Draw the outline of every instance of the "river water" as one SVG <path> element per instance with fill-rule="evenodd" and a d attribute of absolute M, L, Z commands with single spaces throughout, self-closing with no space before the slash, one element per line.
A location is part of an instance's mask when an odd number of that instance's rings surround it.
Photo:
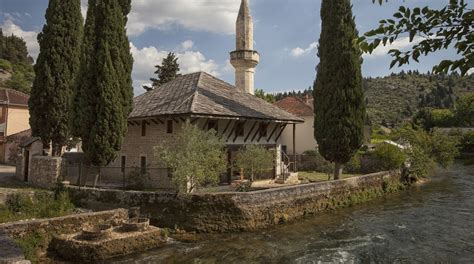
<path fill-rule="evenodd" d="M 467 167 L 457 163 L 448 170 L 439 170 L 428 183 L 412 187 L 407 190 L 362 204 L 325 213 L 268 229 L 251 233 L 201 235 L 202 240 L 194 243 L 172 243 L 166 247 L 114 261 L 116 263 L 413 263 L 438 263 L 442 262 L 461 263 L 474 263 L 474 166 Z"/>

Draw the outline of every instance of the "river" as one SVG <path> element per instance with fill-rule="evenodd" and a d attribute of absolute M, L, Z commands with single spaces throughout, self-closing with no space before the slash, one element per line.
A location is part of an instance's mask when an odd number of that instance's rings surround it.
<path fill-rule="evenodd" d="M 115 259 L 113 263 L 349 263 L 432 263 L 439 262 L 474 263 L 474 166 L 467 167 L 457 163 L 448 170 L 438 170 L 428 183 L 411 187 L 407 190 L 362 204 L 325 213 L 269 229 L 247 233 L 201 235 L 202 241 L 191 243 L 172 243 L 166 247 L 121 259 Z"/>

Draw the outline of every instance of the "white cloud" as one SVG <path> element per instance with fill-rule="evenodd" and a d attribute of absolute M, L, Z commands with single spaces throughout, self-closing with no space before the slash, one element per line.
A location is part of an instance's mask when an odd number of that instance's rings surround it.
<path fill-rule="evenodd" d="M 190 40 L 187 40 L 181 43 L 181 49 L 184 50 L 189 50 L 193 48 L 194 44 L 194 42 Z"/>
<path fill-rule="evenodd" d="M 4 35 L 10 35 L 12 34 L 21 37 L 26 43 L 27 48 L 30 56 L 31 56 L 36 60 L 37 57 L 39 52 L 39 45 L 37 41 L 37 34 L 39 33 L 32 31 L 25 31 L 17 25 L 15 24 L 13 20 L 7 17 L 7 18 L 0 27 L 1 27 L 2 30 Z"/>
<path fill-rule="evenodd" d="M 387 55 L 389 51 L 389 50 L 394 49 L 402 50 L 406 48 L 414 45 L 422 41 L 422 37 L 415 37 L 412 42 L 409 41 L 409 37 L 404 37 L 394 41 L 392 44 L 389 44 L 385 46 L 380 45 L 370 54 L 366 53 L 362 56 L 365 58 L 369 58 L 369 59 Z"/>
<path fill-rule="evenodd" d="M 144 91 L 141 87 L 150 83 L 149 78 L 154 77 L 155 65 L 160 64 L 170 51 L 157 49 L 156 47 L 152 46 L 139 49 L 132 43 L 130 43 L 131 48 L 131 52 L 134 58 L 134 65 L 132 75 L 133 81 L 134 79 L 135 94 L 142 94 Z M 191 51 L 186 51 L 176 53 L 180 67 L 180 73 L 185 74 L 199 71 L 203 71 L 211 74 L 218 77 L 220 74 L 218 70 L 219 66 L 215 61 L 206 59 L 202 53 L 198 51 Z M 184 41 L 181 45 L 183 46 Z"/>
<path fill-rule="evenodd" d="M 315 42 L 311 42 L 309 46 L 305 48 L 297 47 L 291 50 L 290 55 L 294 57 L 300 57 L 308 54 L 317 48 L 317 43 Z"/>
<path fill-rule="evenodd" d="M 179 25 L 191 30 L 200 30 L 217 33 L 229 34 L 233 34 L 235 30 L 235 23 L 240 3 L 240 1 L 234 0 L 134 0 L 132 3 L 132 9 L 129 18 L 127 27 L 129 35 L 138 35 L 151 28 L 166 29 L 173 25 Z"/>

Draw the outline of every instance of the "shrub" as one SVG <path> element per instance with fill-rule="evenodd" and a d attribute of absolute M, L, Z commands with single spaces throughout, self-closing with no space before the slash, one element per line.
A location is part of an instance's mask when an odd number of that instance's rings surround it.
<path fill-rule="evenodd" d="M 172 171 L 172 180 L 177 188 L 178 192 L 190 193 L 204 184 L 217 184 L 221 173 L 225 172 L 227 165 L 227 160 L 224 140 L 216 136 L 216 132 L 213 130 L 206 131 L 202 130 L 196 126 L 186 122 L 181 129 L 175 136 L 174 140 L 166 141 L 161 145 L 155 147 L 155 155 L 158 160 L 158 163 Z"/>
<path fill-rule="evenodd" d="M 474 131 L 471 131 L 463 135 L 460 144 L 461 142 L 461 149 L 463 152 L 467 152 L 471 153 L 474 152 Z"/>
<path fill-rule="evenodd" d="M 274 166 L 274 156 L 272 151 L 268 150 L 264 147 L 260 145 L 250 145 L 246 145 L 240 149 L 234 161 L 235 168 L 242 169 L 245 175 L 248 175 L 248 179 L 252 182 L 254 181 L 255 177 L 265 172 L 272 170 Z"/>
<path fill-rule="evenodd" d="M 371 154 L 375 160 L 375 165 L 377 170 L 393 170 L 401 168 L 406 159 L 405 153 L 398 147 L 391 144 L 386 143 L 382 143 L 377 146 L 375 150 Z"/>
<path fill-rule="evenodd" d="M 310 151 L 306 151 L 302 154 L 307 156 L 311 159 L 314 166 L 314 170 L 328 174 L 328 176 L 334 173 L 334 164 L 328 161 L 316 150 L 312 150 Z"/>
<path fill-rule="evenodd" d="M 127 181 L 127 187 L 133 189 L 138 190 L 142 190 L 149 186 L 150 179 L 150 175 L 146 171 L 142 171 L 142 169 L 136 167 L 128 174 Z"/>

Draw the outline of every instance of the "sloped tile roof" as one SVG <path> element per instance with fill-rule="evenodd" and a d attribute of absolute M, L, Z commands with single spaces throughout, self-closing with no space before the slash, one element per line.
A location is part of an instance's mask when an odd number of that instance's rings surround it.
<path fill-rule="evenodd" d="M 313 106 L 306 103 L 301 99 L 296 97 L 287 97 L 277 102 L 276 101 L 275 105 L 288 112 L 294 115 L 299 116 L 312 116 L 314 115 Z"/>
<path fill-rule="evenodd" d="M 21 106 L 28 106 L 28 103 L 29 95 L 23 93 L 15 90 L 3 88 L 1 89 L 0 90 L 0 104 L 7 104 Z"/>
<path fill-rule="evenodd" d="M 302 122 L 303 120 L 253 95 L 240 91 L 233 86 L 204 72 L 198 72 L 189 74 L 183 75 L 153 90 L 134 98 L 134 107 L 132 112 L 129 117 L 131 119 L 172 115 L 208 116 L 235 118 L 259 119 L 296 122 Z"/>

